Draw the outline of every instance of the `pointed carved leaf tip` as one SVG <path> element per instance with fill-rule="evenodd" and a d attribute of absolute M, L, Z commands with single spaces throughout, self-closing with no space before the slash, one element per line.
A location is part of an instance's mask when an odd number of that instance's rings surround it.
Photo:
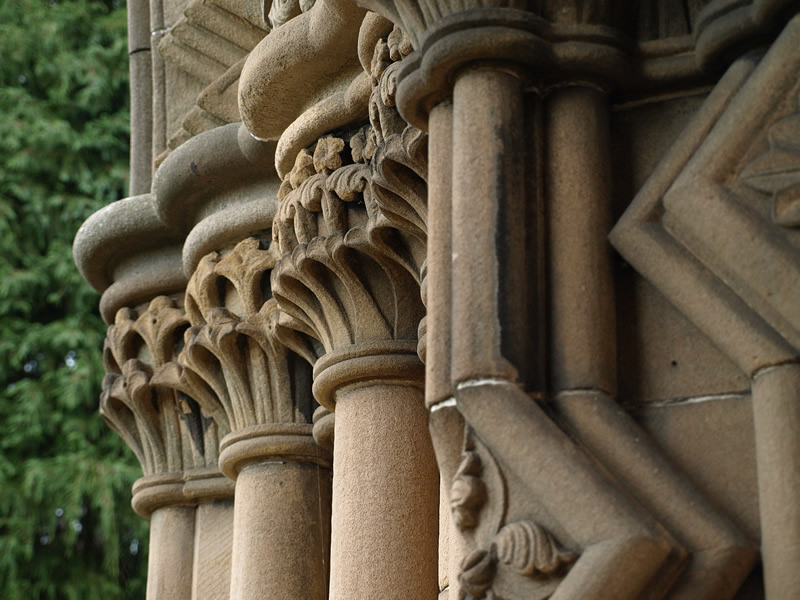
<path fill-rule="evenodd" d="M 100 411 L 111 427 L 121 435 L 137 456 L 145 474 L 181 471 L 194 465 L 189 448 L 189 433 L 181 423 L 175 400 L 175 390 L 152 381 L 153 371 L 169 368 L 183 347 L 183 330 L 189 325 L 182 311 L 171 298 L 158 297 L 140 312 L 127 308 L 119 309 L 114 324 L 109 328 L 105 344 L 104 359 L 107 372 L 100 401 Z"/>
<path fill-rule="evenodd" d="M 124 379 L 120 374 L 110 373 L 103 378 L 102 391 L 100 401 L 100 413 L 110 428 L 120 436 L 134 453 L 141 466 L 146 472 L 145 466 L 147 459 L 145 455 L 145 449 L 136 423 L 136 419 L 133 412 L 126 403 L 120 398 L 122 389 L 124 385 Z"/>
<path fill-rule="evenodd" d="M 262 249 L 264 242 L 255 238 L 247 238 L 235 246 L 233 250 L 223 255 L 217 252 L 212 252 L 201 259 L 187 286 L 186 301 L 188 318 L 194 326 L 203 325 L 209 321 L 211 313 L 221 306 L 241 319 L 259 312 L 268 292 L 264 287 L 267 275 L 274 266 L 276 259 L 273 249 Z"/>
<path fill-rule="evenodd" d="M 744 183 L 755 190 L 772 195 L 773 203 L 773 220 L 782 226 L 795 227 L 800 226 L 800 112 L 795 112 L 782 118 L 771 125 L 768 132 L 768 148 L 743 168 L 739 176 Z"/>
<path fill-rule="evenodd" d="M 264 248 L 261 240 L 248 237 L 227 253 L 213 253 L 204 258 L 187 286 L 187 293 L 195 310 L 189 315 L 198 321 L 186 334 L 186 348 L 179 360 L 181 371 L 171 375 L 179 380 L 185 393 L 191 394 L 207 415 L 213 415 L 221 430 L 227 432 L 258 424 L 284 422 L 305 422 L 306 418 L 300 408 L 308 399 L 295 397 L 288 350 L 277 338 L 274 325 L 276 304 L 267 285 L 270 273 L 275 264 L 275 256 L 271 248 Z"/>

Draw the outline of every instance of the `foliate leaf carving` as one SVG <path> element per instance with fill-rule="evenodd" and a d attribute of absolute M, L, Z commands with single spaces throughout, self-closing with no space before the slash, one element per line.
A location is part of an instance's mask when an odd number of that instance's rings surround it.
<path fill-rule="evenodd" d="M 115 322 L 108 330 L 104 354 L 104 362 L 107 372 L 121 373 L 121 366 L 131 358 L 139 358 L 157 368 L 173 359 L 179 349 L 180 341 L 175 338 L 180 336 L 180 330 L 188 325 L 183 311 L 177 307 L 172 299 L 162 296 L 154 299 L 141 314 L 130 308 L 120 309 L 116 315 Z"/>
<path fill-rule="evenodd" d="M 204 382 L 185 370 L 180 363 L 172 361 L 155 370 L 151 380 L 151 385 L 174 390 L 176 394 L 175 399 L 180 415 L 190 434 L 193 442 L 204 458 L 205 466 L 214 467 L 218 464 L 219 441 L 229 432 L 226 428 L 227 424 L 223 414 L 216 412 L 207 413 L 200 407 L 213 405 L 213 393 Z M 185 337 L 190 335 L 191 328 L 185 332 Z"/>
<path fill-rule="evenodd" d="M 521 521 L 504 526 L 495 538 L 493 546 L 498 561 L 511 566 L 519 574 L 532 577 L 550 576 L 559 572 L 563 566 L 571 564 L 577 559 L 577 555 L 560 548 L 551 534 L 541 526 L 531 521 Z"/>
<path fill-rule="evenodd" d="M 345 137 L 324 136 L 313 147 L 300 152 L 279 193 L 281 204 L 273 226 L 273 239 L 283 256 L 273 272 L 272 290 L 283 311 L 291 318 L 281 321 L 284 333 L 290 322 L 300 337 L 291 342 L 305 351 L 321 352 L 363 342 L 383 340 L 414 340 L 424 311 L 418 292 L 426 252 L 427 136 L 408 125 L 394 108 L 397 62 L 411 50 L 410 42 L 397 27 L 387 39 L 377 42 L 370 70 L 373 86 L 370 102 L 370 124 Z M 308 336 L 320 342 L 297 343 L 300 338 Z"/>
<path fill-rule="evenodd" d="M 217 252 L 210 253 L 201 259 L 187 286 L 186 297 L 186 315 L 193 325 L 199 325 L 208 322 L 209 316 L 216 308 L 223 307 L 240 317 L 245 317 L 257 314 L 270 294 L 267 284 L 268 275 L 275 263 L 275 255 L 270 248 L 263 249 L 265 244 L 255 238 L 247 238 L 235 246 L 233 250 L 223 256 Z"/>
<path fill-rule="evenodd" d="M 316 173 L 314 166 L 313 156 L 307 150 L 303 149 L 298 154 L 295 161 L 295 165 L 290 172 L 288 179 L 292 189 L 296 189 L 307 179 Z"/>
<path fill-rule="evenodd" d="M 118 311 L 114 325 L 109 328 L 104 349 L 104 360 L 106 371 L 100 403 L 100 411 L 110 426 L 122 436 L 137 456 L 145 474 L 180 471 L 204 463 L 203 453 L 192 447 L 189 430 L 181 423 L 181 415 L 176 404 L 176 391 L 154 384 L 152 377 L 155 369 L 163 368 L 174 361 L 182 347 L 183 331 L 188 325 L 182 310 L 169 297 L 157 297 L 140 313 L 127 307 Z"/>
<path fill-rule="evenodd" d="M 387 38 L 387 43 L 389 50 L 389 55 L 392 61 L 398 62 L 413 51 L 413 48 L 410 40 L 404 31 L 399 27 L 395 26 Z"/>
<path fill-rule="evenodd" d="M 768 134 L 768 149 L 759 155 L 741 171 L 740 178 L 745 184 L 754 189 L 772 195 L 773 205 L 773 220 L 779 224 L 793 227 L 800 226 L 800 111 L 778 120 L 769 127 Z"/>
<path fill-rule="evenodd" d="M 513 8 L 525 10 L 531 3 L 526 0 L 489 0 L 458 2 L 454 2 L 447 0 L 360 0 L 361 5 L 374 11 L 392 21 L 402 25 L 403 29 L 408 35 L 411 44 L 417 49 L 426 31 L 441 19 L 451 14 L 471 9 L 486 8 Z"/>
<path fill-rule="evenodd" d="M 481 459 L 477 452 L 465 450 L 462 456 L 462 461 L 453 479 L 450 494 L 450 504 L 454 522 L 459 529 L 471 529 L 477 526 L 480 511 L 486 502 L 487 497 L 486 484 L 481 480 L 482 466 Z"/>
<path fill-rule="evenodd" d="M 186 347 L 179 359 L 179 367 L 170 374 L 189 393 L 196 389 L 195 398 L 205 414 L 214 418 L 224 433 L 259 424 L 287 422 L 307 422 L 311 415 L 310 376 L 308 386 L 300 385 L 298 375 L 303 366 L 280 341 L 276 329 L 278 324 L 277 305 L 267 283 L 276 259 L 272 250 L 256 238 L 248 238 L 238 244 L 227 254 L 211 253 L 201 260 L 187 287 L 187 312 L 194 326 L 186 331 Z"/>
<path fill-rule="evenodd" d="M 321 138 L 317 144 L 313 156 L 313 163 L 315 171 L 320 174 L 329 174 L 342 166 L 342 159 L 340 155 L 345 146 L 345 142 L 341 138 L 330 136 L 332 137 Z"/>
<path fill-rule="evenodd" d="M 491 551 L 475 550 L 466 557 L 462 564 L 462 572 L 459 577 L 460 591 L 459 600 L 480 600 L 486 597 L 490 600 L 494 598 L 491 589 L 496 570 L 496 560 Z"/>
<path fill-rule="evenodd" d="M 480 600 L 485 598 L 489 600 L 496 598 L 492 590 L 493 582 L 499 565 L 508 565 L 517 575 L 542 580 L 563 575 L 564 571 L 577 560 L 578 556 L 561 548 L 551 534 L 542 526 L 532 521 L 526 520 L 508 524 L 497 533 L 488 550 L 478 549 L 467 555 L 462 564 L 462 571 L 459 577 L 460 591 L 460 600 Z"/>

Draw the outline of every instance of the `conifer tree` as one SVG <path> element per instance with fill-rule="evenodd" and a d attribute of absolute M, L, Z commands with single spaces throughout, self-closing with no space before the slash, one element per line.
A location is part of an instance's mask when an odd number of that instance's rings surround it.
<path fill-rule="evenodd" d="M 105 328 L 97 313 L 98 295 L 82 281 L 72 262 L 71 242 L 79 226 L 91 213 L 125 195 L 128 149 L 127 51 L 125 6 L 107 0 L 0 0 L 0 597 L 6 600 L 104 600 L 144 598 L 147 524 L 130 510 L 130 485 L 141 472 L 132 454 L 101 420 L 97 408 L 102 376 L 101 351 Z"/>

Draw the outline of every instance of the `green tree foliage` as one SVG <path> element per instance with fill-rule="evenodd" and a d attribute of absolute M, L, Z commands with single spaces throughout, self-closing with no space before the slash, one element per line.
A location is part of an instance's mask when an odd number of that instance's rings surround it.
<path fill-rule="evenodd" d="M 98 296 L 82 281 L 72 262 L 71 242 L 82 221 L 99 208 L 125 195 L 128 148 L 127 52 L 125 7 L 97 0 L 0 0 L 0 599 L 9 600 L 144 598 L 146 524 L 130 510 L 130 485 L 141 472 L 130 451 L 104 424 L 97 411 L 102 371 L 100 356 L 105 327 L 97 315 Z"/>

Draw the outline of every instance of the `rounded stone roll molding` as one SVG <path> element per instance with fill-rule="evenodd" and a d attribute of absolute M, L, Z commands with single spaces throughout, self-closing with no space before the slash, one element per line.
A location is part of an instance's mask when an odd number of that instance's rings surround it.
<path fill-rule="evenodd" d="M 313 425 L 294 423 L 276 423 L 251 426 L 228 434 L 220 443 L 220 468 L 224 474 L 235 481 L 242 469 L 253 463 L 272 462 L 292 462 L 313 464 L 330 469 L 332 465 L 332 456 L 329 451 L 317 444 L 312 435 Z"/>

